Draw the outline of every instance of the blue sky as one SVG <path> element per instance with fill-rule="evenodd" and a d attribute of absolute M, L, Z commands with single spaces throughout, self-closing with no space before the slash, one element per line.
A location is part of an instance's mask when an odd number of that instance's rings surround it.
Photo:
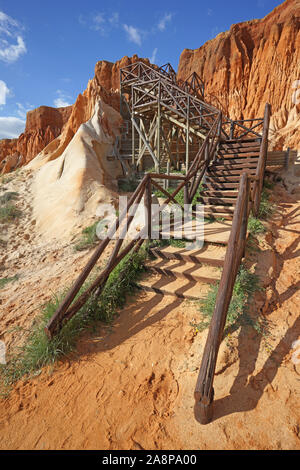
<path fill-rule="evenodd" d="M 18 136 L 24 129 L 27 111 L 41 105 L 54 106 L 65 106 L 74 102 L 78 94 L 86 88 L 88 80 L 93 77 L 95 63 L 100 60 L 116 61 L 126 55 L 131 56 L 135 53 L 142 57 L 149 57 L 160 66 L 169 61 L 177 69 L 180 54 L 184 48 L 196 49 L 222 31 L 228 30 L 232 24 L 256 18 L 262 18 L 282 2 L 277 0 L 254 0 L 250 3 L 239 0 L 228 0 L 226 4 L 221 0 L 199 1 L 153 0 L 147 2 L 132 0 L 123 1 L 69 0 L 20 0 L 6 1 L 0 0 L 0 139 Z"/>

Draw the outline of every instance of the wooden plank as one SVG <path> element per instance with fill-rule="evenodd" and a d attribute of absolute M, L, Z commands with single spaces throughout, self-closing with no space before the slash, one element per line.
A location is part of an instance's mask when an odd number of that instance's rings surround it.
<path fill-rule="evenodd" d="M 85 267 L 80 274 L 67 294 L 65 298 L 47 324 L 45 328 L 46 334 L 51 338 L 56 329 L 57 325 L 59 325 L 64 317 L 64 315 L 69 307 L 86 279 L 99 258 L 118 229 L 120 225 L 126 216 L 129 209 L 132 205 L 143 193 L 146 182 L 145 178 L 138 186 L 129 201 L 127 207 L 116 221 L 115 227 L 112 227 L 105 239 L 100 241 L 98 246 L 95 250 Z"/>
<path fill-rule="evenodd" d="M 243 208 L 246 203 L 247 191 L 246 193 L 247 175 L 243 174 L 241 180 L 238 200 L 232 223 L 232 228 L 225 257 L 224 266 L 218 291 L 214 313 L 211 321 L 207 339 L 205 346 L 200 369 L 196 385 L 194 394 L 196 402 L 201 402 L 203 406 L 207 407 L 208 410 L 202 409 L 200 419 L 203 424 L 207 424 L 208 416 L 211 420 L 213 389 L 213 380 L 219 347 L 226 319 L 227 312 L 239 263 L 238 252 L 239 233 L 243 215 Z"/>

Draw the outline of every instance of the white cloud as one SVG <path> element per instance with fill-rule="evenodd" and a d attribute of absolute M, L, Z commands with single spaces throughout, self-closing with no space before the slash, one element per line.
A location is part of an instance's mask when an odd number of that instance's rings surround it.
<path fill-rule="evenodd" d="M 156 56 L 157 54 L 158 48 L 155 48 L 152 53 L 152 55 L 150 59 L 150 63 L 155 64 L 156 60 Z"/>
<path fill-rule="evenodd" d="M 142 42 L 141 33 L 138 29 L 132 26 L 129 26 L 126 24 L 123 25 L 125 31 L 126 31 L 129 41 L 130 41 L 140 46 L 141 46 Z"/>
<path fill-rule="evenodd" d="M 109 19 L 110 24 L 113 26 L 118 26 L 119 24 L 119 14 L 118 12 L 114 12 Z"/>
<path fill-rule="evenodd" d="M 73 104 L 61 98 L 58 98 L 54 100 L 54 106 L 58 108 L 61 107 L 66 107 L 71 105 Z"/>
<path fill-rule="evenodd" d="M 27 103 L 25 107 L 22 103 L 17 102 L 16 104 L 18 109 L 17 108 L 17 113 L 20 118 L 22 119 L 26 119 L 27 112 L 33 109 L 33 106 Z"/>
<path fill-rule="evenodd" d="M 66 107 L 72 105 L 72 97 L 67 94 L 63 91 L 61 90 L 57 90 L 56 92 L 58 96 L 54 101 L 54 106 L 57 107 Z"/>
<path fill-rule="evenodd" d="M 171 22 L 173 15 L 172 13 L 166 13 L 163 17 L 159 22 L 157 26 L 160 31 L 164 31 L 166 28 L 167 23 Z"/>
<path fill-rule="evenodd" d="M 25 125 L 25 120 L 15 117 L 0 117 L 0 139 L 7 138 L 15 138 L 19 136 L 23 131 L 24 133 Z"/>
<path fill-rule="evenodd" d="M 5 82 L 1 80 L 0 81 L 0 106 L 2 106 L 6 104 L 6 98 L 10 93 L 10 91 L 7 86 Z"/>
<path fill-rule="evenodd" d="M 208 16 L 212 16 L 213 14 L 213 10 L 210 8 L 207 9 L 207 14 Z"/>
<path fill-rule="evenodd" d="M 23 29 L 21 25 L 15 20 L 4 13 L 5 12 L 0 11 L 0 60 L 6 63 L 12 63 L 16 61 L 21 55 L 26 53 L 27 51 L 25 43 L 21 33 Z"/>
<path fill-rule="evenodd" d="M 115 12 L 109 15 L 107 13 L 99 12 L 95 14 L 79 15 L 78 20 L 81 25 L 87 27 L 91 30 L 99 32 L 103 36 L 107 36 L 111 32 L 113 28 L 119 28 L 119 13 Z"/>
<path fill-rule="evenodd" d="M 21 55 L 27 52 L 26 46 L 21 36 L 17 36 L 17 44 L 8 44 L 8 42 L 4 40 L 0 40 L 0 59 L 7 63 L 11 63 L 16 61 L 20 56 Z"/>
<path fill-rule="evenodd" d="M 93 17 L 93 24 L 90 28 L 94 30 L 100 32 L 101 35 L 104 35 L 106 32 L 106 22 L 103 13 L 98 13 L 97 15 Z"/>

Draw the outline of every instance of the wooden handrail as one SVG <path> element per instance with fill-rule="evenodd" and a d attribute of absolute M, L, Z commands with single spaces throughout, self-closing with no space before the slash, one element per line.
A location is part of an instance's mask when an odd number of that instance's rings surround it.
<path fill-rule="evenodd" d="M 168 175 L 156 173 L 150 173 L 146 174 L 131 197 L 127 206 L 117 220 L 115 224 L 109 231 L 105 239 L 100 242 L 87 264 L 46 326 L 45 331 L 50 339 L 58 332 L 66 321 L 73 317 L 84 304 L 90 295 L 97 291 L 98 296 L 102 290 L 109 276 L 112 271 L 128 252 L 128 246 L 119 254 L 123 242 L 126 234 L 135 215 L 128 214 L 130 207 L 134 204 L 139 204 L 143 197 L 147 213 L 147 222 L 144 228 L 129 245 L 132 248 L 136 243 L 139 245 L 146 229 L 149 237 L 151 233 L 151 186 L 152 184 L 166 194 L 165 190 L 154 179 L 172 179 L 181 181 L 178 187 L 169 196 L 159 210 L 161 211 L 171 202 L 176 202 L 175 197 L 182 188 L 187 188 L 189 181 L 200 171 L 202 175 L 211 160 L 214 156 L 215 145 L 213 145 L 220 118 L 219 115 L 213 124 L 211 129 L 205 141 L 206 143 L 202 148 L 208 145 L 210 154 L 208 160 L 201 160 L 202 152 L 198 153 L 187 175 Z M 122 232 L 118 237 L 112 253 L 104 270 L 93 282 L 89 288 L 74 302 L 74 300 L 80 289 L 103 252 L 106 248 L 110 241 L 121 228 Z M 122 224 L 127 217 L 127 224 L 122 228 Z M 212 141 L 210 144 L 210 136 Z"/>
<path fill-rule="evenodd" d="M 217 294 L 216 303 L 207 338 L 194 394 L 197 406 L 199 406 L 200 416 L 200 423 L 205 424 L 211 421 L 212 417 L 214 392 L 213 387 L 213 381 L 217 359 L 218 350 L 221 342 L 227 314 L 238 269 L 245 250 L 247 224 L 249 211 L 250 179 L 245 171 L 240 178 L 239 192 L 234 214 L 228 245 L 226 252 L 222 274 Z"/>
<path fill-rule="evenodd" d="M 264 119 L 262 140 L 260 149 L 260 153 L 257 167 L 256 172 L 256 176 L 258 177 L 258 181 L 256 181 L 254 188 L 254 196 L 253 194 L 254 203 L 253 212 L 256 217 L 258 216 L 259 208 L 261 199 L 261 195 L 263 186 L 263 182 L 266 164 L 268 147 L 268 137 L 269 127 L 271 108 L 269 102 L 265 106 Z"/>

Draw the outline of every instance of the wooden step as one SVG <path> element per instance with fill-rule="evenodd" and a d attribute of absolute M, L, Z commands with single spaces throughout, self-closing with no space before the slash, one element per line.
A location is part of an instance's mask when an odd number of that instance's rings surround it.
<path fill-rule="evenodd" d="M 220 161 L 216 160 L 214 163 L 214 167 L 221 171 L 225 170 L 229 171 L 238 169 L 241 170 L 241 173 L 246 169 L 255 171 L 257 167 L 257 162 L 250 163 L 244 162 L 246 163 L 233 162 L 224 164 L 224 161 Z"/>
<path fill-rule="evenodd" d="M 219 166 L 213 166 L 209 167 L 206 173 L 207 176 L 211 176 L 210 175 L 214 177 L 227 175 L 229 176 L 233 176 L 237 175 L 241 176 L 241 170 L 239 169 L 221 170 Z M 255 175 L 256 173 L 256 168 L 246 168 L 242 171 L 250 175 Z"/>
<path fill-rule="evenodd" d="M 189 250 L 185 248 L 179 248 L 171 246 L 160 248 L 150 248 L 149 250 L 156 258 L 181 260 L 185 262 L 197 264 L 208 264 L 212 266 L 223 266 L 226 250 L 225 246 L 206 244 L 200 249 Z"/>
<path fill-rule="evenodd" d="M 217 183 L 217 181 L 212 183 L 211 182 L 202 184 L 204 189 L 206 189 L 205 188 L 210 190 L 212 189 L 216 190 L 221 190 L 229 188 L 238 188 L 239 186 L 239 182 L 235 182 L 221 183 L 223 182 Z M 253 185 L 253 183 L 249 184 L 252 185 Z"/>
<path fill-rule="evenodd" d="M 212 205 L 223 205 L 223 206 L 236 204 L 237 198 L 230 198 L 225 197 L 226 193 L 226 191 L 224 197 L 217 198 L 207 197 L 199 197 L 198 200 L 199 202 L 204 204 L 207 205 L 207 204 Z"/>
<path fill-rule="evenodd" d="M 232 146 L 226 146 L 222 145 L 219 149 L 219 152 L 224 153 L 228 153 L 235 152 L 233 153 L 255 152 L 260 152 L 260 145 L 247 145 L 242 146 L 238 145 Z"/>
<path fill-rule="evenodd" d="M 171 224 L 169 231 L 169 227 L 162 227 L 160 233 L 160 237 L 167 239 L 172 238 L 177 239 L 181 239 L 183 238 L 190 241 L 200 240 L 204 233 L 204 241 L 208 243 L 214 243 L 226 245 L 228 242 L 231 228 L 231 224 L 221 224 L 217 222 L 212 224 L 206 224 L 205 222 L 203 227 L 199 224 L 195 225 L 195 221 L 189 221 L 183 226 L 181 221 Z"/>
<path fill-rule="evenodd" d="M 204 182 L 207 183 L 214 183 L 214 182 L 218 183 L 235 182 L 239 182 L 240 180 L 240 176 L 236 175 L 232 176 L 233 175 L 225 175 L 221 176 L 217 175 L 218 176 L 208 175 L 205 178 Z"/>
<path fill-rule="evenodd" d="M 224 141 L 221 142 L 222 147 L 224 145 L 250 145 L 256 143 L 256 144 L 259 143 L 260 139 L 256 138 L 252 138 L 248 139 L 244 138 L 246 139 L 228 139 Z"/>
<path fill-rule="evenodd" d="M 214 161 L 214 166 L 218 166 L 222 165 L 227 166 L 233 165 L 235 166 L 239 165 L 239 164 L 248 166 L 249 165 L 257 165 L 258 159 L 258 157 L 255 157 L 251 158 L 230 158 L 226 159 L 220 158 Z"/>
<path fill-rule="evenodd" d="M 258 158 L 259 156 L 259 152 L 250 152 L 240 153 L 236 152 L 234 153 L 222 153 L 220 154 L 222 159 L 243 159 L 247 159 Z"/>
<path fill-rule="evenodd" d="M 159 274 L 178 278 L 182 278 L 187 279 L 193 281 L 202 282 L 215 283 L 219 281 L 221 276 L 221 271 L 219 268 L 207 265 L 201 265 L 189 262 L 182 260 L 169 260 L 159 259 L 154 261 L 147 264 L 147 269 L 154 271 Z"/>
<path fill-rule="evenodd" d="M 233 214 L 235 207 L 233 206 L 220 205 L 210 204 L 205 204 L 204 207 L 204 212 L 208 210 L 213 210 L 211 211 L 220 213 L 218 212 Z"/>
<path fill-rule="evenodd" d="M 232 220 L 233 216 L 233 214 L 226 213 L 222 212 L 216 212 L 210 209 L 205 209 L 204 212 L 204 216 L 216 219 L 218 218 L 219 219 Z"/>
<path fill-rule="evenodd" d="M 206 197 L 219 198 L 228 197 L 237 198 L 238 194 L 238 191 L 236 190 L 227 190 L 223 191 L 211 190 L 206 190 L 200 192 L 201 197 Z"/>
<path fill-rule="evenodd" d="M 168 295 L 179 298 L 183 299 L 194 300 L 198 300 L 202 298 L 206 298 L 210 285 L 209 283 L 202 283 L 185 279 L 179 279 L 172 276 L 168 276 L 156 274 L 149 276 L 149 274 L 145 272 L 144 278 L 139 281 L 139 285 L 143 290 L 151 292 L 155 292 L 162 295 Z"/>

